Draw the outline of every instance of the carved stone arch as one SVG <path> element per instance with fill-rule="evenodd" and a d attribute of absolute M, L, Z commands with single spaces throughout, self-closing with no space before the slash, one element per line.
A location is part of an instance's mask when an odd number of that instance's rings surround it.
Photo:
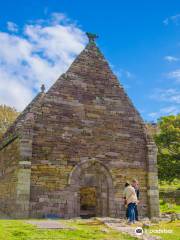
<path fill-rule="evenodd" d="M 99 161 L 94 159 L 88 159 L 90 160 L 83 161 L 77 164 L 72 170 L 69 176 L 68 182 L 69 188 L 73 197 L 72 202 L 73 200 L 73 206 L 74 207 L 70 206 L 71 212 L 73 212 L 75 217 L 80 215 L 80 198 L 79 193 L 82 186 L 85 187 L 90 187 L 94 186 L 97 190 L 98 194 L 97 195 L 97 216 L 114 216 L 114 189 L 112 177 L 106 165 Z M 71 213 L 68 215 L 72 215 Z"/>
<path fill-rule="evenodd" d="M 101 170 L 107 175 L 109 184 L 113 186 L 113 182 L 112 177 L 107 166 L 101 162 L 97 160 L 91 159 L 87 160 L 86 160 L 79 163 L 73 168 L 69 176 L 68 181 L 68 185 L 72 185 L 74 180 L 76 180 L 76 179 L 79 175 L 82 169 L 85 169 L 91 166 L 92 165 L 96 165 L 94 164 L 101 166 Z"/>

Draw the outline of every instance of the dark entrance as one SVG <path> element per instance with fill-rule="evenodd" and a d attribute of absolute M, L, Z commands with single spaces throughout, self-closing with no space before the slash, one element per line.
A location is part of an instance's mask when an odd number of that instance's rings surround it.
<path fill-rule="evenodd" d="M 97 197 L 96 188 L 94 187 L 82 187 L 80 190 L 80 216 L 83 218 L 95 217 L 96 215 Z"/>
<path fill-rule="evenodd" d="M 95 164 L 81 171 L 80 182 L 80 187 L 79 192 L 80 196 L 80 216 L 84 218 L 92 217 L 97 216 L 107 216 L 109 211 L 109 205 L 108 201 L 109 197 L 109 190 L 107 181 L 107 177 L 100 171 L 99 166 Z"/>

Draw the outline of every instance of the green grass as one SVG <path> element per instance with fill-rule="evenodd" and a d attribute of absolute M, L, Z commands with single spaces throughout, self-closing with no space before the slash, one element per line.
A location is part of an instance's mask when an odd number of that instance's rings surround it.
<path fill-rule="evenodd" d="M 166 191 L 170 190 L 171 191 L 180 189 L 180 179 L 175 179 L 173 182 L 169 183 L 165 181 L 160 182 L 159 185 L 159 190 L 163 190 Z"/>
<path fill-rule="evenodd" d="M 38 229 L 22 220 L 0 220 L 0 240 L 56 240 L 91 240 L 95 239 L 100 240 L 133 240 L 137 239 L 125 234 L 122 234 L 116 231 L 112 230 L 108 228 L 103 224 L 96 220 L 92 221 L 74 220 L 59 220 L 66 225 L 75 229 L 73 230 L 46 230 Z"/>
<path fill-rule="evenodd" d="M 93 239 L 100 240 L 133 240 L 137 239 L 126 234 L 122 234 L 107 227 L 99 221 L 95 220 L 93 221 L 81 220 L 58 220 L 65 225 L 72 228 L 72 230 L 47 230 L 37 229 L 36 227 L 29 224 L 22 220 L 0 220 L 0 240 L 95 240 Z M 146 230 L 148 234 L 159 236 L 161 236 L 163 240 L 177 240 L 180 235 L 180 221 L 173 222 L 162 222 L 158 224 L 152 226 Z M 172 230 L 172 233 L 155 233 L 151 231 L 160 230 L 166 229 L 164 230 Z"/>
<path fill-rule="evenodd" d="M 151 226 L 148 230 L 147 228 L 147 233 L 155 236 L 159 236 L 164 240 L 176 240 L 180 239 L 180 221 L 177 221 L 173 222 L 159 222 L 161 223 L 153 226 Z M 167 230 L 165 231 L 169 230 L 173 232 L 171 233 L 155 233 L 151 231 L 156 231 L 154 230 L 158 231 L 161 230 L 159 231 Z"/>
<path fill-rule="evenodd" d="M 174 203 L 164 202 L 161 198 L 160 201 L 160 212 L 163 213 L 180 213 L 180 205 L 178 205 Z"/>

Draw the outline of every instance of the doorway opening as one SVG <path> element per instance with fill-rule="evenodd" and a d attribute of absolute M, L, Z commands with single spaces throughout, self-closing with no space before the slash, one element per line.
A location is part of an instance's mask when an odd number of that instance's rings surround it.
<path fill-rule="evenodd" d="M 114 189 L 111 175 L 109 171 L 106 166 L 104 166 L 100 161 L 92 160 L 85 161 L 76 165 L 70 174 L 68 182 L 73 194 L 72 193 L 73 199 L 73 212 L 72 216 L 77 217 L 87 218 L 97 216 L 99 217 L 114 216 Z"/>
<path fill-rule="evenodd" d="M 96 189 L 95 187 L 83 187 L 81 188 L 80 189 L 80 215 L 82 218 L 86 218 L 95 217 L 96 215 L 97 198 L 97 194 Z"/>

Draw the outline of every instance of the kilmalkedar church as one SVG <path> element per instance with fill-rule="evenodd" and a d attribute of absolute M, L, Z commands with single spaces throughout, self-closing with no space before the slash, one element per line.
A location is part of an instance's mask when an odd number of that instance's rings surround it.
<path fill-rule="evenodd" d="M 107 62 L 95 42 L 95 35 L 88 34 L 89 42 L 85 48 L 73 62 L 66 73 L 62 74 L 50 89 L 46 93 L 43 86 L 41 91 L 19 116 L 4 135 L 0 142 L 0 210 L 11 217 L 19 218 L 55 216 L 66 218 L 96 216 L 125 217 L 125 208 L 122 201 L 124 185 L 127 180 L 137 178 L 140 184 L 141 198 L 139 209 L 140 215 L 154 217 L 159 215 L 159 202 L 156 155 L 157 151 L 154 142 L 147 132 L 144 122 L 130 100 L 116 77 L 111 70 Z"/>

